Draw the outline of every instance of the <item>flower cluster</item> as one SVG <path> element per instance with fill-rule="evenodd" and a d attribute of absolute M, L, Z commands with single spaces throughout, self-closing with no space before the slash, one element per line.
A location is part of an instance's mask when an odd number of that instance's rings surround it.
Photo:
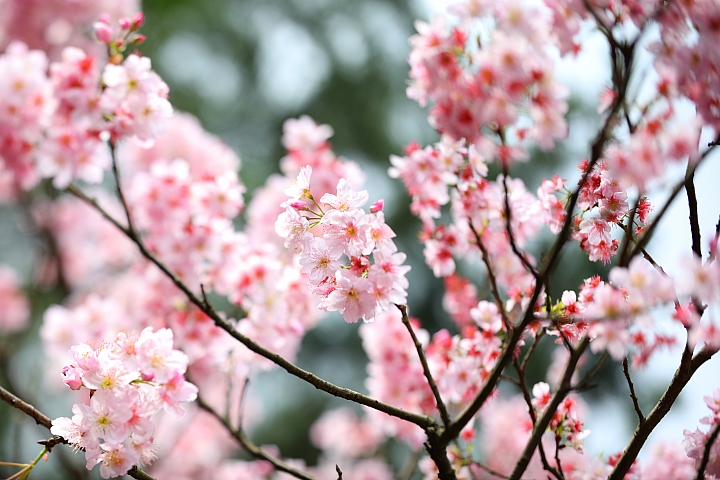
<path fill-rule="evenodd" d="M 579 418 L 578 405 L 578 400 L 572 396 L 568 396 L 560 403 L 551 420 L 548 429 L 554 433 L 557 448 L 561 448 L 570 447 L 582 453 L 583 441 L 590 433 L 590 430 L 583 430 L 584 426 L 582 422 Z M 532 390 L 533 396 L 532 405 L 540 415 L 547 407 L 551 400 L 550 386 L 547 383 L 541 382 L 534 386 Z"/>
<path fill-rule="evenodd" d="M 391 156 L 390 177 L 401 178 L 412 198 L 411 211 L 423 221 L 422 239 L 425 245 L 424 251 L 426 262 L 437 277 L 447 277 L 456 271 L 456 259 L 473 258 L 480 254 L 480 248 L 469 248 L 479 242 L 487 251 L 493 265 L 502 267 L 496 269 L 499 284 L 508 290 L 515 289 L 524 290 L 533 285 L 532 277 L 523 263 L 513 251 L 507 232 L 506 205 L 510 210 L 510 226 L 516 246 L 522 247 L 539 232 L 545 223 L 555 230 L 564 218 L 563 204 L 553 194 L 559 187 L 560 179 L 541 185 L 537 197 L 528 192 L 522 180 L 499 176 L 494 182 L 487 179 L 488 169 L 485 159 L 473 145 L 466 146 L 464 141 L 455 142 L 444 136 L 438 144 L 421 149 L 416 145 L 409 145 L 405 157 Z M 453 221 L 450 225 L 436 225 L 435 219 L 441 218 L 441 208 L 449 203 Z M 526 261 L 533 262 L 531 255 L 525 254 Z"/>
<path fill-rule="evenodd" d="M 102 478 L 110 478 L 123 475 L 136 463 L 148 464 L 154 459 L 153 432 L 153 416 L 161 409 L 179 417 L 185 413 L 179 403 L 192 401 L 196 398 L 197 388 L 183 378 L 188 364 L 188 356 L 173 348 L 173 333 L 168 328 L 155 331 L 150 326 L 139 333 L 120 333 L 114 342 L 95 349 L 85 344 L 74 346 L 70 352 L 74 361 L 62 369 L 64 383 L 73 390 L 90 390 L 90 402 L 73 405 L 73 418 L 60 417 L 54 420 L 51 432 L 64 438 L 77 447 L 85 450 L 88 470 L 99 463 Z"/>
<path fill-rule="evenodd" d="M 339 311 L 347 322 L 355 322 L 360 318 L 367 322 L 372 320 L 378 313 L 385 311 L 393 304 L 405 304 L 407 283 L 405 275 L 410 268 L 403 265 L 406 255 L 398 252 L 393 240 L 395 233 L 385 224 L 382 201 L 373 203 L 368 214 L 361 209 L 368 201 L 367 191 L 355 192 L 348 180 L 342 179 L 338 182 L 336 194 L 325 194 L 317 201 L 310 190 L 311 166 L 301 168 L 298 178 L 284 191 L 290 198 L 284 205 L 286 210 L 278 218 L 275 226 L 278 234 L 285 239 L 285 247 L 298 254 L 303 273 L 309 274 L 309 281 L 314 293 L 321 298 L 320 308 L 327 311 Z M 315 235 L 311 229 L 319 225 L 322 229 L 322 235 Z M 341 260 L 345 254 L 347 261 Z"/>
<path fill-rule="evenodd" d="M 556 140 L 566 137 L 567 127 L 565 120 L 567 90 L 553 78 L 552 63 L 543 48 L 550 35 L 550 19 L 540 9 L 512 1 L 494 2 L 472 2 L 456 5 L 452 11 L 460 17 L 460 26 L 449 27 L 443 18 L 435 18 L 431 24 L 416 22 L 418 34 L 410 38 L 412 49 L 409 57 L 411 82 L 406 94 L 423 106 L 431 99 L 435 105 L 430 110 L 429 122 L 442 134 L 447 134 L 455 140 L 463 138 L 477 146 L 479 152 L 490 161 L 499 160 L 504 164 L 528 158 L 524 145 L 531 138 L 543 149 L 552 149 Z M 491 31 L 481 29 L 491 23 L 482 21 L 493 18 Z M 507 143 L 510 138 L 516 138 L 515 147 Z"/>
<path fill-rule="evenodd" d="M 675 341 L 674 337 L 658 329 L 650 317 L 651 310 L 676 299 L 675 291 L 672 280 L 660 273 L 643 258 L 635 257 L 627 268 L 614 266 L 609 275 L 611 283 L 604 282 L 597 276 L 585 280 L 578 295 L 572 291 L 565 291 L 560 300 L 550 311 L 558 319 L 557 330 L 551 333 L 562 336 L 573 343 L 587 333 L 591 339 L 590 348 L 593 352 L 606 351 L 616 360 L 621 360 L 627 356 L 629 351 L 633 350 L 633 361 L 636 366 L 641 366 L 646 364 L 651 354 L 659 347 L 673 345 Z"/>
<path fill-rule="evenodd" d="M 91 183 L 101 183 L 104 171 L 110 167 L 111 158 L 104 139 L 116 140 L 133 136 L 149 142 L 162 132 L 166 121 L 173 113 L 167 98 L 168 86 L 151 70 L 150 59 L 134 54 L 101 67 L 98 59 L 75 47 L 69 47 L 63 50 L 60 60 L 49 65 L 45 52 L 30 49 L 23 43 L 13 42 L 0 57 L 0 143 L 3 147 L 0 157 L 0 179 L 10 192 L 30 189 L 43 177 L 52 178 L 54 186 L 65 189 L 75 178 Z"/>

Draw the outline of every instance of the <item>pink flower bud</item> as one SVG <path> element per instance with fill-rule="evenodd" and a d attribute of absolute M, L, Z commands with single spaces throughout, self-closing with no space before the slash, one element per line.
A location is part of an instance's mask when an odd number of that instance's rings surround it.
<path fill-rule="evenodd" d="M 307 210 L 307 206 L 305 202 L 301 201 L 296 201 L 288 204 L 288 205 L 296 210 L 303 211 Z"/>
<path fill-rule="evenodd" d="M 141 379 L 144 381 L 149 382 L 155 379 L 155 373 L 152 371 L 149 372 L 141 372 Z"/>
<path fill-rule="evenodd" d="M 100 43 L 108 44 L 112 41 L 113 33 L 111 27 L 106 23 L 99 21 L 93 24 L 94 31 L 97 39 Z"/>
<path fill-rule="evenodd" d="M 146 36 L 145 35 L 137 34 L 139 35 L 134 35 L 129 41 L 130 44 L 138 45 L 142 43 L 146 40 Z"/>
<path fill-rule="evenodd" d="M 384 207 L 384 199 L 379 199 L 371 205 L 370 210 L 371 213 L 376 213 L 382 211 Z"/>
<path fill-rule="evenodd" d="M 66 385 L 73 390 L 79 390 L 82 386 L 82 375 L 80 371 L 75 367 L 71 365 L 65 365 L 62 370 L 63 380 Z"/>
<path fill-rule="evenodd" d="M 133 19 L 132 24 L 132 29 L 134 30 L 139 28 L 143 26 L 144 22 L 144 15 L 142 12 L 138 12 Z"/>
<path fill-rule="evenodd" d="M 125 18 L 120 19 L 118 23 L 122 30 L 129 30 L 132 26 L 132 22 L 129 18 L 125 17 Z"/>
<path fill-rule="evenodd" d="M 110 19 L 109 14 L 103 14 L 98 18 L 98 22 L 104 23 L 108 25 L 110 25 Z"/>

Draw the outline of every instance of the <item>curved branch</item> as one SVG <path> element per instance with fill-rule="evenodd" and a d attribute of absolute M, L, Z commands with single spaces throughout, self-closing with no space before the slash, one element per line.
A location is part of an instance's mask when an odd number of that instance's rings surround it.
<path fill-rule="evenodd" d="M 641 424 L 646 420 L 639 405 L 639 402 L 634 388 L 634 384 L 631 378 L 629 370 L 628 358 L 624 358 L 622 363 L 624 375 L 629 388 L 630 394 L 634 409 L 638 417 L 639 424 Z"/>
<path fill-rule="evenodd" d="M 637 427 L 632 438 L 608 479 L 609 480 L 619 480 L 623 479 L 637 457 L 642 447 L 650 434 L 669 411 L 677 398 L 699 367 L 709 360 L 717 352 L 705 346 L 693 357 L 690 349 L 685 347 L 680 365 L 676 371 L 668 387 L 650 414 Z"/>
<path fill-rule="evenodd" d="M 33 406 L 14 395 L 0 386 L 0 400 L 1 400 L 30 417 L 39 425 L 49 430 L 52 426 L 52 420 Z M 139 468 L 135 464 L 126 474 L 138 480 L 157 480 Z M 40 442 L 47 447 L 50 444 L 55 445 L 59 443 L 67 444 L 66 439 L 54 440 L 62 437 L 55 437 L 51 440 Z M 51 446 L 48 451 L 52 448 Z"/>
<path fill-rule="evenodd" d="M 443 401 L 440 394 L 436 383 L 430 371 L 426 356 L 420 343 L 409 320 L 407 305 L 395 305 L 400 310 L 402 317 L 402 322 L 406 327 L 412 339 L 422 366 L 424 374 L 430 387 L 436 402 L 437 407 L 440 413 L 443 424 L 447 427 L 451 422 L 446 406 Z"/>
<path fill-rule="evenodd" d="M 90 205 L 134 242 L 144 257 L 159 268 L 186 296 L 190 301 L 214 321 L 215 325 L 225 331 L 253 352 L 271 361 L 292 375 L 331 395 L 364 405 L 425 428 L 436 425 L 435 421 L 428 416 L 412 413 L 377 400 L 350 389 L 338 386 L 318 377 L 312 373 L 299 367 L 283 357 L 263 347 L 238 331 L 231 322 L 221 317 L 211 304 L 197 296 L 194 292 L 147 248 L 144 243 L 100 206 L 96 200 L 88 196 L 75 186 L 70 184 L 67 191 Z"/>
<path fill-rule="evenodd" d="M 228 419 L 219 414 L 206 403 L 205 403 L 199 395 L 196 400 L 198 406 L 212 415 L 225 426 L 227 430 L 241 445 L 250 454 L 257 459 L 267 461 L 273 465 L 275 469 L 289 474 L 297 478 L 304 480 L 316 480 L 315 478 L 293 467 L 279 459 L 265 452 L 251 441 L 245 434 L 242 428 L 234 428 Z"/>
<path fill-rule="evenodd" d="M 542 437 L 556 412 L 557 408 L 567 395 L 572 389 L 571 380 L 581 356 L 589 344 L 589 339 L 586 335 L 581 341 L 575 349 L 571 350 L 567 364 L 557 390 L 553 395 L 542 415 L 535 424 L 530 438 L 527 443 L 522 455 L 516 464 L 512 473 L 509 478 L 512 480 L 519 480 L 521 476 L 525 471 Z"/>

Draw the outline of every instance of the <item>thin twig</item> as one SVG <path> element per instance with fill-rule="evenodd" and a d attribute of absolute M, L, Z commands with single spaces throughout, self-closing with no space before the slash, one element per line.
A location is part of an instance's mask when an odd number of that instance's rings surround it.
<path fill-rule="evenodd" d="M 338 464 L 335 465 L 336 472 L 338 475 L 338 476 L 337 480 L 342 480 L 343 478 L 343 473 Z"/>
<path fill-rule="evenodd" d="M 669 411 L 677 398 L 699 367 L 709 360 L 717 351 L 704 347 L 693 357 L 692 352 L 686 345 L 683 353 L 680 364 L 666 390 L 651 412 L 645 418 L 645 422 L 637 426 L 630 442 L 621 456 L 607 480 L 620 480 L 624 478 L 635 460 L 645 442 L 650 434 Z"/>
<path fill-rule="evenodd" d="M 647 244 L 651 238 L 653 233 L 659 222 L 667 212 L 674 199 L 685 186 L 686 184 L 686 179 L 683 179 L 675 185 L 669 197 L 658 212 L 651 223 L 647 227 L 642 235 L 638 240 L 629 258 L 631 258 L 637 255 Z M 688 165 L 688 169 L 686 173 L 686 178 L 690 175 L 694 175 L 694 173 L 697 169 L 709 155 L 717 145 L 713 145 L 701 155 L 699 159 L 692 165 Z"/>
<path fill-rule="evenodd" d="M 126 216 L 128 235 L 134 240 L 139 240 L 139 232 L 135 229 L 131 214 L 122 189 L 120 176 L 116 158 L 116 148 L 114 142 L 111 141 L 109 145 L 111 154 L 112 168 L 112 172 L 115 180 L 117 193 Z"/>
<path fill-rule="evenodd" d="M 571 351 L 561 380 L 549 403 L 545 408 L 542 415 L 535 424 L 531 435 L 520 458 L 517 462 L 510 476 L 510 480 L 519 480 L 522 475 L 525 471 L 542 437 L 556 412 L 557 408 L 567 395 L 572 389 L 571 382 L 572 376 L 577 368 L 577 363 L 589 344 L 589 339 L 586 335 L 580 342 L 577 347 Z"/>
<path fill-rule="evenodd" d="M 19 398 L 0 386 L 0 400 L 8 404 L 12 407 L 20 411 L 34 420 L 39 425 L 49 430 L 52 428 L 52 420 L 33 406 Z M 126 474 L 138 480 L 157 480 L 136 466 L 133 466 Z M 37 442 L 44 445 L 49 453 L 53 445 L 54 446 L 61 443 L 67 445 L 67 441 L 61 437 L 53 437 L 53 439 L 45 441 Z M 51 448 L 47 448 L 48 444 L 52 444 Z"/>
<path fill-rule="evenodd" d="M 513 361 L 519 380 L 518 385 L 521 391 L 527 406 L 529 415 L 531 419 L 533 426 L 537 423 L 537 416 L 532 403 L 532 398 L 525 379 L 525 371 L 520 365 L 518 359 L 514 358 Z M 545 470 L 553 475 L 557 480 L 564 480 L 559 471 L 558 471 L 549 464 L 543 444 L 541 441 L 538 445 L 540 454 L 541 462 Z"/>
<path fill-rule="evenodd" d="M 279 459 L 269 454 L 253 443 L 245 434 L 241 426 L 234 428 L 227 418 L 217 412 L 212 408 L 199 396 L 196 399 L 198 406 L 212 415 L 225 426 L 227 430 L 241 445 L 247 452 L 257 459 L 267 461 L 273 465 L 278 470 L 289 474 L 297 478 L 304 480 L 316 480 L 315 478 L 291 466 Z"/>
<path fill-rule="evenodd" d="M 400 310 L 402 318 L 402 322 L 407 329 L 413 341 L 417 353 L 423 369 L 423 372 L 435 398 L 436 404 L 442 420 L 443 424 L 447 427 L 451 422 L 446 406 L 441 397 L 439 390 L 430 370 L 425 353 L 421 344 L 418 339 L 410 322 L 408 314 L 408 309 L 406 305 L 395 305 Z"/>
<path fill-rule="evenodd" d="M 426 415 L 416 414 L 379 401 L 373 398 L 347 388 L 341 387 L 318 377 L 312 373 L 301 368 L 279 355 L 263 347 L 248 337 L 237 331 L 232 323 L 220 316 L 211 304 L 206 305 L 191 289 L 147 248 L 142 241 L 131 236 L 127 228 L 121 224 L 99 205 L 95 199 L 89 197 L 74 185 L 70 185 L 67 191 L 98 210 L 101 215 L 119 229 L 134 242 L 144 257 L 159 268 L 186 296 L 190 302 L 196 306 L 214 321 L 215 325 L 221 328 L 253 352 L 271 361 L 292 375 L 314 386 L 318 389 L 337 397 L 361 404 L 415 424 L 423 428 L 436 425 L 435 421 Z"/>
<path fill-rule="evenodd" d="M 710 458 L 711 450 L 713 445 L 717 439 L 720 431 L 720 422 L 718 422 L 712 429 L 704 447 L 702 459 L 697 471 L 696 480 L 705 480 L 705 471 Z"/>
<path fill-rule="evenodd" d="M 572 387 L 573 390 L 577 392 L 590 388 L 590 382 L 595 375 L 597 374 L 605 360 L 610 356 L 605 350 L 592 368 L 579 383 Z"/>
<path fill-rule="evenodd" d="M 505 226 L 511 248 L 514 253 L 528 271 L 535 277 L 536 281 L 539 279 L 539 273 L 526 257 L 519 249 L 516 244 L 514 233 L 512 232 L 511 221 L 511 211 L 509 201 L 509 193 L 507 185 L 507 165 L 503 163 L 503 183 L 504 193 L 505 215 Z"/>
<path fill-rule="evenodd" d="M 540 341 L 544 336 L 546 332 L 546 328 L 542 328 L 536 335 L 533 342 L 528 350 L 521 363 L 521 367 L 524 371 L 527 365 L 527 364 L 534 353 Z"/>
<path fill-rule="evenodd" d="M 511 323 L 507 316 L 506 310 L 499 292 L 497 281 L 490 259 L 489 253 L 483 243 L 481 236 L 475 228 L 471 219 L 468 219 L 468 223 L 471 231 L 472 231 L 476 241 L 476 243 L 481 252 L 483 262 L 487 268 L 488 279 L 493 297 L 506 329 L 511 329 Z"/>
<path fill-rule="evenodd" d="M 688 172 L 685 179 L 685 190 L 688 200 L 690 226 L 692 242 L 692 250 L 696 257 L 701 258 L 702 256 L 701 245 L 701 236 L 699 224 L 699 219 L 697 197 L 694 182 L 694 171 L 690 171 L 690 162 L 688 162 Z"/>
<path fill-rule="evenodd" d="M 634 409 L 638 417 L 639 424 L 641 425 L 645 421 L 645 417 L 639 405 L 638 399 L 635 391 L 633 382 L 630 375 L 629 368 L 629 363 L 627 357 L 625 357 L 622 362 L 623 370 L 624 375 L 628 385 Z"/>
<path fill-rule="evenodd" d="M 506 480 L 509 478 L 507 475 L 502 474 L 499 472 L 478 461 L 472 461 L 472 465 L 473 464 L 484 470 L 490 474 L 499 478 Z"/>

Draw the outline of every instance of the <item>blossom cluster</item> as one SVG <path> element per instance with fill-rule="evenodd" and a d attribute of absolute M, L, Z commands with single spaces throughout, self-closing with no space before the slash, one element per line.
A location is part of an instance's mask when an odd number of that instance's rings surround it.
<path fill-rule="evenodd" d="M 0 57 L 0 143 L 3 147 L 0 157 L 0 179 L 5 199 L 12 199 L 19 191 L 33 188 L 41 178 L 52 178 L 54 187 L 65 188 L 76 178 L 91 183 L 100 183 L 112 160 L 105 142 L 134 136 L 149 142 L 162 132 L 166 121 L 172 114 L 172 108 L 167 99 L 168 87 L 151 68 L 150 60 L 137 54 L 116 58 L 117 64 L 101 65 L 102 60 L 74 47 L 63 49 L 60 60 L 50 64 L 44 51 L 30 50 L 24 43 L 15 40 Z M 136 28 L 143 22 L 136 20 Z"/>
<path fill-rule="evenodd" d="M 568 446 L 582 452 L 583 440 L 590 434 L 590 430 L 584 430 L 583 422 L 579 419 L 578 404 L 577 399 L 571 396 L 567 396 L 560 404 L 554 413 L 549 425 L 548 429 L 554 433 L 557 448 L 563 448 Z M 532 403 L 538 414 L 542 414 L 551 400 L 550 386 L 544 382 L 540 382 L 534 386 L 532 392 L 534 397 Z"/>
<path fill-rule="evenodd" d="M 411 211 L 423 221 L 422 239 L 425 245 L 424 253 L 426 261 L 437 277 L 446 277 L 456 272 L 456 259 L 476 258 L 480 253 L 479 244 L 486 249 L 492 264 L 497 266 L 498 284 L 508 290 L 523 291 L 532 285 L 532 277 L 523 263 L 513 251 L 507 231 L 506 202 L 510 209 L 510 229 L 516 246 L 521 248 L 538 233 L 543 225 L 557 226 L 563 222 L 564 212 L 560 201 L 553 194 L 556 182 L 541 186 L 536 196 L 529 192 L 522 180 L 501 176 L 493 181 L 487 180 L 488 168 L 486 160 L 473 145 L 466 145 L 465 141 L 452 141 L 446 136 L 438 144 L 421 149 L 416 145 L 409 145 L 405 157 L 391 156 L 390 177 L 401 178 L 412 198 Z M 441 217 L 441 208 L 449 203 L 453 221 L 448 225 L 437 225 L 435 220 Z M 532 255 L 525 253 L 526 261 L 533 262 Z"/>
<path fill-rule="evenodd" d="M 275 227 L 278 234 L 285 239 L 285 247 L 298 254 L 303 273 L 309 274 L 309 281 L 315 295 L 320 297 L 320 308 L 327 311 L 339 311 L 347 322 L 355 322 L 360 318 L 367 322 L 372 320 L 377 314 L 390 308 L 391 304 L 405 304 L 407 283 L 405 276 L 410 267 L 402 265 L 407 255 L 398 252 L 393 240 L 395 234 L 384 220 L 383 201 L 375 202 L 370 209 L 371 213 L 367 214 L 362 209 L 369 199 L 367 191 L 354 192 L 351 183 L 343 178 L 338 181 L 336 194 L 325 193 L 317 202 L 310 189 L 311 165 L 301 168 L 297 178 L 284 192 L 291 198 L 284 203 L 286 211 L 278 217 Z M 311 229 L 317 226 L 322 227 L 322 235 L 315 235 Z M 347 261 L 341 260 L 345 254 Z"/>
<path fill-rule="evenodd" d="M 552 149 L 556 140 L 566 137 L 567 127 L 565 119 L 567 90 L 553 78 L 552 66 L 544 47 L 551 35 L 550 19 L 541 8 L 511 1 L 493 2 L 472 1 L 455 5 L 452 10 L 460 19 L 460 24 L 449 28 L 444 17 L 435 18 L 432 23 L 416 22 L 418 34 L 410 38 L 412 50 L 409 56 L 411 82 L 406 94 L 423 106 L 431 99 L 435 104 L 430 110 L 429 123 L 442 134 L 447 134 L 455 140 L 466 139 L 489 161 L 497 160 L 505 164 L 527 158 L 526 144 L 531 139 L 544 150 Z M 482 28 L 492 24 L 492 29 Z M 483 20 L 493 18 L 492 23 Z M 515 144 L 508 143 L 512 137 Z"/>
<path fill-rule="evenodd" d="M 173 332 L 167 328 L 154 331 L 152 327 L 148 327 L 138 334 L 121 332 L 112 343 L 104 344 L 95 350 L 85 343 L 71 347 L 72 363 L 62 368 L 64 383 L 73 390 L 87 389 L 90 393 L 89 402 L 74 404 L 72 418 L 61 417 L 53 420 L 51 432 L 62 437 L 77 447 L 85 450 L 88 470 L 99 463 L 102 478 L 110 478 L 123 475 L 136 463 L 148 464 L 155 458 L 153 440 L 153 416 L 162 409 L 180 418 L 185 413 L 179 403 L 193 401 L 197 394 L 197 386 L 185 381 L 184 375 L 189 361 L 185 354 L 173 348 Z"/>

